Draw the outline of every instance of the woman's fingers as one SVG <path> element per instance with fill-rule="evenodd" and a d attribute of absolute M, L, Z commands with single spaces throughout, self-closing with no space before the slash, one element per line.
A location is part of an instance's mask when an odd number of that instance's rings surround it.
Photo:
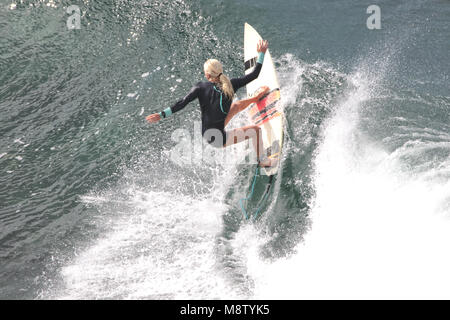
<path fill-rule="evenodd" d="M 153 123 L 159 121 L 160 119 L 160 115 L 156 113 L 157 114 L 153 114 L 146 117 L 146 119 L 149 123 Z"/>
<path fill-rule="evenodd" d="M 262 50 L 263 48 L 264 52 L 267 50 L 268 46 L 268 41 L 266 40 L 264 40 L 262 46 Z"/>
<path fill-rule="evenodd" d="M 263 45 L 264 44 L 263 40 L 259 40 L 257 46 L 257 51 L 260 52 L 262 51 Z"/>
<path fill-rule="evenodd" d="M 257 52 L 263 52 L 265 53 L 268 47 L 268 41 L 266 40 L 259 40 L 257 46 Z"/>

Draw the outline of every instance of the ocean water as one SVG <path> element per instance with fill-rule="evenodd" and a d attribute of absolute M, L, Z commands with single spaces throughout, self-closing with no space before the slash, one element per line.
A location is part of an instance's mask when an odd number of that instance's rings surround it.
<path fill-rule="evenodd" d="M 443 0 L 360 1 L 302 0 L 192 1 L 116 0 L 112 1 L 0 0 L 0 299 L 179 299 L 450 298 L 450 85 L 450 2 Z M 163 122 L 149 126 L 144 116 L 170 106 L 203 77 L 203 61 L 213 56 L 223 62 L 227 76 L 243 75 L 243 23 L 250 23 L 267 39 L 279 76 L 286 126 L 281 168 L 257 221 L 244 221 L 238 200 L 248 194 L 255 167 L 238 164 L 247 152 L 242 145 L 234 148 L 235 161 L 224 162 L 218 153 L 206 163 L 193 161 L 180 165 L 171 160 L 174 132 L 181 132 L 186 145 L 199 138 L 195 125 L 201 116 L 196 102 Z M 377 4 L 381 10 L 381 30 L 367 28 L 368 6 Z M 75 4 L 80 10 L 80 29 L 69 30 L 67 8 Z M 242 114 L 230 125 L 238 126 L 246 122 Z M 260 196 L 265 185 L 260 183 L 254 192 Z M 249 211 L 259 204 L 250 200 Z"/>

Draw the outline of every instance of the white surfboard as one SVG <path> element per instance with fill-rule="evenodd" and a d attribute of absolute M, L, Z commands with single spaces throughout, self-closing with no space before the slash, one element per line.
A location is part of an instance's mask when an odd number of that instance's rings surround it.
<path fill-rule="evenodd" d="M 269 94 L 257 103 L 252 105 L 248 108 L 248 112 L 251 123 L 260 126 L 262 129 L 264 150 L 266 150 L 268 157 L 278 159 L 277 165 L 269 168 L 261 168 L 260 173 L 271 176 L 277 173 L 279 168 L 283 143 L 283 123 L 284 119 L 282 110 L 279 102 L 280 98 L 280 90 L 275 68 L 269 50 L 267 50 L 261 72 L 258 78 L 251 82 L 246 86 L 247 92 L 247 96 L 250 97 L 262 86 L 268 86 L 270 89 Z M 245 22 L 244 43 L 244 57 L 246 74 L 250 73 L 255 65 L 258 54 L 257 49 L 257 44 L 262 38 L 253 27 Z"/>

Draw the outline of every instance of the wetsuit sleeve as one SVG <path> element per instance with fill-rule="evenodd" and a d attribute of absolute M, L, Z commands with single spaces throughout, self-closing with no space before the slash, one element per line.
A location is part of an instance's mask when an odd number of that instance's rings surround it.
<path fill-rule="evenodd" d="M 230 80 L 233 86 L 233 88 L 235 92 L 240 88 L 246 85 L 257 78 L 259 75 L 261 71 L 264 58 L 264 54 L 260 54 L 257 61 L 256 65 L 251 73 L 239 78 L 234 78 Z"/>
<path fill-rule="evenodd" d="M 197 84 L 197 85 L 193 87 L 187 95 L 183 98 L 175 103 L 172 107 L 168 108 L 163 111 L 163 118 L 164 118 L 170 115 L 183 109 L 187 104 L 191 102 L 199 96 L 200 88 L 199 84 Z"/>

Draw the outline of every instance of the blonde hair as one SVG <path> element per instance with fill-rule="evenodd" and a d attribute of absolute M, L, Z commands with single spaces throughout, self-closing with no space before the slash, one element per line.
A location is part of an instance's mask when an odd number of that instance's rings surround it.
<path fill-rule="evenodd" d="M 224 93 L 229 100 L 233 100 L 234 95 L 235 93 L 232 86 L 231 82 L 227 76 L 223 74 L 223 69 L 222 65 L 218 60 L 214 59 L 210 59 L 205 62 L 204 67 L 204 71 L 212 77 L 214 78 L 218 78 L 221 86 L 221 88 Z"/>

